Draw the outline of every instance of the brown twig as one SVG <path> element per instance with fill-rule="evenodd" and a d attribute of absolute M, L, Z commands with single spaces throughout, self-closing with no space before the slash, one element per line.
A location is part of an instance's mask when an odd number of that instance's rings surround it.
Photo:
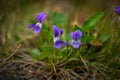
<path fill-rule="evenodd" d="M 5 59 L 2 63 L 3 63 L 8 60 L 13 56 L 14 56 L 16 52 L 20 49 L 21 45 L 20 43 L 18 46 L 12 54 Z"/>

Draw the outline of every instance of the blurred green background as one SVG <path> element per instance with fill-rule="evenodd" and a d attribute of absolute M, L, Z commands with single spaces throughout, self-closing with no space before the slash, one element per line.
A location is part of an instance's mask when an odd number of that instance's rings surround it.
<path fill-rule="evenodd" d="M 114 15 L 114 6 L 118 4 L 120 2 L 116 0 L 111 0 L 107 1 L 103 0 L 68 0 L 33 0 L 9 0 L 0 0 L 0 45 L 2 48 L 6 46 L 7 47 L 11 46 L 11 44 L 13 44 L 17 41 L 22 40 L 26 40 L 27 38 L 31 38 L 33 35 L 28 29 L 27 27 L 30 22 L 31 19 L 35 19 L 35 15 L 40 12 L 43 11 L 47 13 L 49 13 L 51 11 L 59 12 L 68 13 L 69 17 L 68 23 L 66 23 L 70 26 L 74 24 L 82 25 L 80 24 L 82 23 L 94 13 L 97 11 L 102 11 L 106 12 L 106 15 L 109 14 L 113 13 Z"/>

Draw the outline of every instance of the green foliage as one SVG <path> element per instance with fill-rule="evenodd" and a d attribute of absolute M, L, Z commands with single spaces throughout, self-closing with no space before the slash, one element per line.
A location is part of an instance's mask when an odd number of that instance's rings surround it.
<path fill-rule="evenodd" d="M 16 33 L 14 33 L 13 36 L 16 42 L 18 42 L 20 39 L 19 35 Z"/>
<path fill-rule="evenodd" d="M 38 49 L 32 49 L 34 50 L 30 50 L 32 51 L 30 52 L 32 57 L 37 60 L 41 60 L 46 59 L 50 57 L 52 57 L 52 56 L 49 52 L 45 51 L 45 50 L 40 52 Z"/>
<path fill-rule="evenodd" d="M 81 28 L 82 27 L 80 27 L 76 25 L 74 25 L 72 29 L 72 31 L 78 30 L 82 31 L 82 34 L 83 32 Z"/>
<path fill-rule="evenodd" d="M 95 40 L 97 38 L 90 33 L 94 33 L 93 30 L 95 26 L 99 23 L 101 19 L 104 15 L 104 13 L 102 12 L 98 12 L 100 13 L 97 13 L 92 16 L 82 24 L 82 27 L 80 27 L 76 25 L 74 26 L 72 30 L 74 31 L 75 30 L 80 30 L 82 32 L 82 36 L 81 41 L 85 43 L 89 43 L 91 40 Z M 105 39 L 104 37 L 104 41 L 105 40 L 108 38 Z M 103 40 L 103 36 L 102 39 Z"/>
<path fill-rule="evenodd" d="M 102 43 L 103 43 L 110 38 L 110 36 L 106 34 L 101 34 L 100 38 L 99 38 Z"/>
<path fill-rule="evenodd" d="M 66 34 L 64 37 L 66 42 L 67 40 L 67 42 L 72 39 L 71 38 L 70 34 Z"/>
<path fill-rule="evenodd" d="M 97 13 L 92 16 L 82 24 L 82 29 L 86 31 L 91 30 L 100 22 L 100 20 L 104 15 L 105 14 L 101 12 L 99 13 L 100 12 Z"/>
<path fill-rule="evenodd" d="M 42 27 L 41 32 L 43 33 L 44 37 L 45 37 L 49 38 L 46 40 L 51 40 L 49 39 L 54 36 L 53 35 L 51 28 L 53 27 L 49 26 L 48 26 L 44 24 L 42 24 Z"/>
<path fill-rule="evenodd" d="M 38 49 L 35 49 L 31 50 L 31 55 L 34 59 L 39 60 L 41 59 L 41 53 Z"/>
<path fill-rule="evenodd" d="M 51 11 L 50 14 L 51 22 L 52 20 L 53 24 L 58 26 L 59 27 L 64 25 L 65 26 L 69 25 L 68 24 L 68 14 L 66 13 L 62 13 L 58 12 L 60 13 Z"/>

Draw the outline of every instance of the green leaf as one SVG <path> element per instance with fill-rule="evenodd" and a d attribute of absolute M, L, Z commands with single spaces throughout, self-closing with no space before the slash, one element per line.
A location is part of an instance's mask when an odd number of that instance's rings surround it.
<path fill-rule="evenodd" d="M 41 54 L 39 50 L 38 49 L 34 49 L 31 51 L 31 55 L 34 59 L 39 60 L 40 60 L 40 56 Z"/>
<path fill-rule="evenodd" d="M 91 36 L 93 35 L 89 36 L 88 36 L 86 40 L 86 43 L 88 43 L 92 40 L 95 40 L 95 36 Z"/>
<path fill-rule="evenodd" d="M 37 60 L 40 60 L 50 57 L 50 53 L 46 52 L 47 51 L 44 52 L 45 51 L 42 52 L 41 53 L 38 49 L 34 49 L 30 52 L 32 57 Z M 45 53 L 43 55 L 43 52 Z"/>
<path fill-rule="evenodd" d="M 67 13 L 65 14 L 66 13 L 55 12 L 51 11 L 53 12 L 50 12 L 50 16 L 51 20 L 53 23 L 53 24 L 59 26 L 57 27 L 64 25 L 65 27 L 68 23 L 68 14 Z"/>
<path fill-rule="evenodd" d="M 111 37 L 109 35 L 103 34 L 100 36 L 100 39 L 102 43 L 109 39 Z"/>
<path fill-rule="evenodd" d="M 72 29 L 72 31 L 78 30 L 82 30 L 81 29 L 79 26 L 75 25 L 74 25 Z"/>
<path fill-rule="evenodd" d="M 84 22 L 82 26 L 83 30 L 84 30 L 87 31 L 85 30 L 90 30 L 94 28 L 99 22 L 102 17 L 103 17 L 104 13 L 102 12 L 97 13 L 95 14 L 86 21 Z"/>
<path fill-rule="evenodd" d="M 41 30 L 45 35 L 46 37 L 47 35 L 48 39 L 52 36 L 52 32 L 49 27 L 48 27 L 44 24 L 42 24 L 42 30 Z"/>

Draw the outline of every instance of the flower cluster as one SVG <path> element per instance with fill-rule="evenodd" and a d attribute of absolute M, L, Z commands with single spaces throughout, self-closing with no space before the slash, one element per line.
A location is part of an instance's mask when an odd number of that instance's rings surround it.
<path fill-rule="evenodd" d="M 61 37 L 63 33 L 63 30 L 58 28 L 58 27 L 54 25 L 53 24 L 52 29 L 54 36 L 54 48 L 59 49 L 64 46 L 68 46 L 66 45 L 69 44 L 75 48 L 79 48 L 80 44 L 81 44 L 80 39 L 82 35 L 82 32 L 79 30 L 77 30 L 73 32 L 71 32 L 71 36 L 72 40 L 71 39 L 69 43 L 65 42 L 60 39 L 60 35 Z M 42 12 L 38 14 L 37 13 L 36 19 L 37 23 L 36 24 L 32 24 L 28 25 L 28 28 L 31 30 L 33 30 L 35 34 L 38 34 L 40 31 L 42 27 L 42 23 L 43 21 L 47 16 L 48 15 Z"/>

